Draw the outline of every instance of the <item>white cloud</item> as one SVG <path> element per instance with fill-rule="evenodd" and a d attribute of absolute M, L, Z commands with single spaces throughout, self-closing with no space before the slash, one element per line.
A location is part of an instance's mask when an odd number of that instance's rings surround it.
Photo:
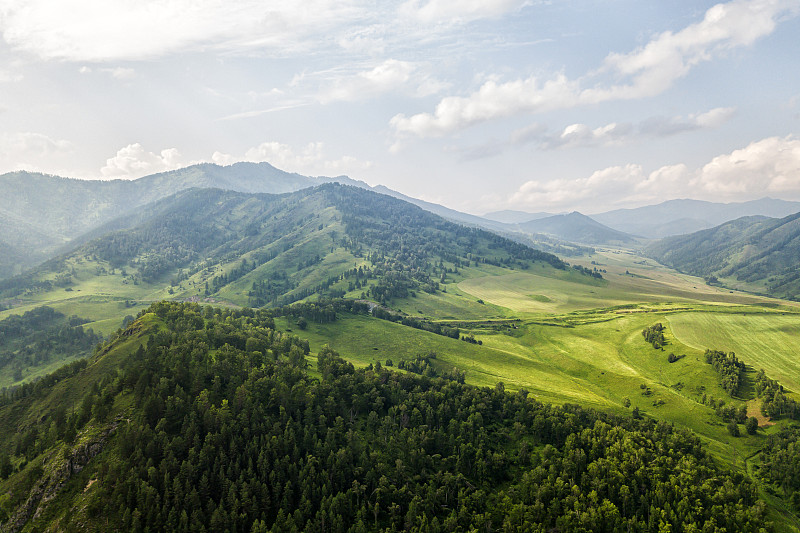
<path fill-rule="evenodd" d="M 789 137 L 783 138 L 771 137 L 752 143 L 744 148 L 716 157 L 701 169 L 692 184 L 706 192 L 728 198 L 789 194 L 793 196 L 800 194 L 800 140 Z"/>
<path fill-rule="evenodd" d="M 596 171 L 586 178 L 569 179 L 563 178 L 544 181 L 529 180 L 508 198 L 508 205 L 533 210 L 553 210 L 576 209 L 596 212 L 600 206 L 605 209 L 655 203 L 670 199 L 687 197 L 717 201 L 742 201 L 768 196 L 800 199 L 800 141 L 791 137 L 770 137 L 750 144 L 746 147 L 715 157 L 708 163 L 693 171 L 681 163 L 661 167 L 648 173 L 641 165 L 631 164 L 611 167 Z"/>
<path fill-rule="evenodd" d="M 221 166 L 225 166 L 230 165 L 238 161 L 234 156 L 224 153 L 217 151 L 215 151 L 212 155 L 211 159 L 213 163 L 217 164 Z"/>
<path fill-rule="evenodd" d="M 496 156 L 513 146 L 519 146 L 532 144 L 542 150 L 571 149 L 577 148 L 618 146 L 635 142 L 647 137 L 661 138 L 696 130 L 717 128 L 732 118 L 736 112 L 736 108 L 716 108 L 706 112 L 668 118 L 660 117 L 649 118 L 637 124 L 616 122 L 594 127 L 580 123 L 568 125 L 562 131 L 555 133 L 549 132 L 545 125 L 536 123 L 512 132 L 507 140 L 503 142 L 494 141 L 487 144 L 456 150 L 462 153 L 465 159 L 470 160 Z"/>
<path fill-rule="evenodd" d="M 396 90 L 408 83 L 416 68 L 412 63 L 393 59 L 389 59 L 369 70 L 357 73 L 351 76 L 336 79 L 332 84 L 320 97 L 323 102 L 338 100 L 356 100 L 366 98 L 389 91 Z"/>
<path fill-rule="evenodd" d="M 0 83 L 13 82 L 21 82 L 24 78 L 22 74 L 2 69 L 0 69 Z"/>
<path fill-rule="evenodd" d="M 707 10 L 703 20 L 691 25 L 676 33 L 664 32 L 644 46 L 628 54 L 612 53 L 607 57 L 601 70 L 608 70 L 631 79 L 628 85 L 618 85 L 606 90 L 600 88 L 586 92 L 587 99 L 600 101 L 619 98 L 637 98 L 658 94 L 667 88 L 676 80 L 686 75 L 693 67 L 735 47 L 750 45 L 758 39 L 772 33 L 780 16 L 787 11 L 796 13 L 799 7 L 796 0 L 735 0 L 725 4 L 718 4 Z"/>
<path fill-rule="evenodd" d="M 617 100 L 645 98 L 660 94 L 699 63 L 711 60 L 730 49 L 750 45 L 756 40 L 772 33 L 782 15 L 795 15 L 800 9 L 797 0 L 735 0 L 726 4 L 718 4 L 707 11 L 702 21 L 688 26 L 677 33 L 665 32 L 655 37 L 645 46 L 626 54 L 613 53 L 607 56 L 602 66 L 580 79 L 570 80 L 561 73 L 545 80 L 535 76 L 501 83 L 490 79 L 469 96 L 449 96 L 441 100 L 432 113 L 421 113 L 408 117 L 400 113 L 391 119 L 390 125 L 399 136 L 438 137 L 489 120 L 504 118 L 522 113 L 533 113 Z M 615 81 L 609 86 L 604 82 L 607 78 Z"/>
<path fill-rule="evenodd" d="M 367 4 L 361 7 L 357 1 L 311 0 L 284 2 L 265 2 L 257 0 L 243 0 L 233 4 L 220 0 L 144 0 L 133 2 L 125 0 L 85 0 L 66 2 L 53 2 L 49 0 L 7 0 L 2 10 L 0 25 L 4 39 L 14 48 L 28 52 L 42 58 L 75 61 L 102 61 L 146 59 L 193 49 L 214 49 L 222 51 L 240 51 L 267 50 L 279 54 L 308 45 L 303 40 L 315 41 L 328 34 L 331 29 L 343 24 L 355 24 L 370 15 Z"/>
<path fill-rule="evenodd" d="M 544 137 L 540 141 L 540 147 L 543 149 L 570 148 L 590 146 L 605 146 L 627 142 L 634 128 L 631 124 L 610 123 L 593 129 L 584 124 L 575 124 L 568 126 L 557 136 Z"/>
<path fill-rule="evenodd" d="M 421 137 L 438 137 L 469 126 L 492 119 L 508 117 L 520 113 L 537 112 L 572 106 L 576 104 L 577 83 L 566 79 L 562 74 L 555 78 L 542 83 L 536 77 L 504 83 L 498 83 L 494 80 L 487 81 L 479 90 L 468 97 L 449 96 L 441 100 L 433 114 L 422 113 L 407 117 L 402 114 L 395 115 L 390 121 L 390 126 L 400 134 L 411 134 Z"/>
<path fill-rule="evenodd" d="M 319 162 L 322 158 L 322 143 L 318 142 L 310 143 L 298 151 L 289 145 L 273 141 L 261 143 L 261 144 L 248 150 L 245 155 L 245 160 L 255 162 L 267 162 L 281 169 L 289 169 L 294 170 L 300 168 L 308 168 Z"/>
<path fill-rule="evenodd" d="M 127 81 L 132 79 L 136 77 L 136 72 L 133 68 L 116 67 L 114 68 L 107 68 L 102 71 L 109 73 L 113 77 L 121 81 Z"/>
<path fill-rule="evenodd" d="M 114 178 L 133 179 L 147 175 L 177 169 L 183 166 L 180 154 L 177 149 L 173 148 L 163 150 L 158 154 L 146 151 L 140 143 L 134 143 L 120 149 L 114 157 L 107 159 L 106 164 L 101 170 L 101 174 L 107 178 Z"/>
<path fill-rule="evenodd" d="M 471 0 L 455 3 L 438 0 L 381 3 L 368 0 L 293 0 L 286 1 L 240 0 L 233 2 L 220 0 L 74 0 L 67 2 L 55 2 L 51 0 L 4 0 L 0 9 L 0 31 L 4 39 L 13 49 L 29 53 L 43 59 L 83 62 L 106 62 L 151 59 L 191 51 L 211 51 L 227 54 L 267 54 L 281 57 L 311 50 L 330 51 L 332 47 L 349 52 L 375 56 L 382 53 L 391 43 L 399 41 L 412 42 L 422 35 L 428 38 L 457 24 L 485 18 L 494 18 L 517 10 L 528 2 L 521 0 Z"/>
<path fill-rule="evenodd" d="M 409 0 L 400 7 L 400 13 L 424 23 L 463 23 L 478 19 L 497 17 L 512 11 L 518 10 L 530 2 L 522 0 L 463 0 L 456 2 L 449 0 Z"/>
<path fill-rule="evenodd" d="M 62 156 L 70 154 L 74 148 L 73 144 L 66 140 L 54 139 L 41 133 L 25 132 L 11 134 L 7 133 L 0 135 L 0 158 L 3 162 L 0 172 L 22 169 L 36 171 L 40 170 L 43 164 L 51 163 Z"/>
<path fill-rule="evenodd" d="M 346 155 L 335 159 L 330 159 L 325 156 L 324 144 L 320 142 L 312 142 L 303 147 L 298 149 L 287 144 L 274 141 L 268 141 L 246 151 L 244 160 L 252 162 L 266 162 L 283 170 L 311 175 L 330 174 L 340 174 L 368 169 L 373 165 L 368 161 L 361 161 L 354 157 Z M 212 158 L 220 164 L 230 164 L 232 158 L 228 155 L 216 152 Z"/>

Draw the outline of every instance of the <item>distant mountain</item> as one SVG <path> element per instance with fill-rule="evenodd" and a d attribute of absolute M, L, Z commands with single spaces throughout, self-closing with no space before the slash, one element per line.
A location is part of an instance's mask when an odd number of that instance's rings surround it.
<path fill-rule="evenodd" d="M 504 210 L 487 213 L 482 218 L 507 224 L 520 224 L 529 221 L 553 216 L 553 214 L 544 212 L 532 213 L 514 210 Z"/>
<path fill-rule="evenodd" d="M 4 242 L 0 241 L 0 278 L 12 276 L 20 272 L 15 268 L 23 259 L 24 255 L 12 246 Z"/>
<path fill-rule="evenodd" d="M 624 244 L 636 241 L 632 236 L 608 227 L 579 212 L 573 212 L 568 214 L 556 215 L 531 221 L 517 225 L 521 230 L 531 233 L 541 233 L 555 236 L 568 241 L 586 244 Z"/>
<path fill-rule="evenodd" d="M 800 212 L 780 219 L 775 219 L 758 216 L 743 217 L 716 227 L 687 235 L 668 237 L 646 247 L 646 253 L 663 263 L 686 273 L 706 277 L 729 278 L 763 287 L 763 291 L 776 296 L 800 300 Z"/>
<path fill-rule="evenodd" d="M 336 182 L 368 188 L 367 184 L 344 176 L 315 178 L 282 171 L 266 163 L 238 163 L 225 167 L 212 164 L 200 164 L 178 170 L 156 174 L 133 180 L 80 180 L 27 172 L 12 172 L 0 176 L 0 239 L 19 250 L 22 254 L 10 268 L 16 270 L 30 267 L 51 256 L 59 247 L 80 235 L 137 208 L 189 188 L 217 188 L 249 193 L 288 193 L 323 183 Z"/>
<path fill-rule="evenodd" d="M 776 218 L 781 218 L 800 211 L 800 202 L 796 202 L 767 198 L 739 203 L 721 203 L 684 199 L 667 201 L 659 204 L 630 209 L 622 209 L 591 215 L 594 220 L 620 231 L 649 238 L 657 238 L 690 233 L 710 228 L 741 217 L 758 215 Z"/>
<path fill-rule="evenodd" d="M 406 297 L 416 291 L 436 293 L 447 271 L 477 263 L 524 266 L 533 261 L 545 262 L 554 268 L 565 268 L 564 263 L 554 255 L 538 251 L 483 230 L 455 224 L 409 203 L 388 196 L 350 186 L 327 184 L 287 194 L 251 194 L 215 189 L 189 189 L 140 208 L 134 212 L 104 224 L 77 240 L 77 249 L 49 261 L 24 276 L 0 281 L 0 297 L 10 298 L 18 294 L 70 290 L 93 278 L 110 293 L 131 293 L 124 286 L 170 287 L 169 296 L 190 298 L 216 296 L 235 303 L 255 307 L 284 304 L 314 296 L 368 297 L 381 302 Z"/>
<path fill-rule="evenodd" d="M 147 176 L 134 180 L 80 180 L 27 172 L 15 172 L 0 176 L 0 240 L 21 252 L 0 262 L 0 278 L 33 266 L 51 257 L 66 244 L 74 244 L 74 239 L 122 215 L 133 213 L 138 208 L 190 188 L 216 188 L 247 193 L 288 193 L 326 183 L 338 183 L 376 191 L 417 205 L 428 211 L 463 224 L 496 230 L 509 230 L 505 225 L 410 197 L 382 186 L 374 187 L 346 176 L 328 177 L 311 177 L 283 171 L 267 163 L 242 163 L 222 167 L 214 164 L 200 164 L 177 170 Z"/>

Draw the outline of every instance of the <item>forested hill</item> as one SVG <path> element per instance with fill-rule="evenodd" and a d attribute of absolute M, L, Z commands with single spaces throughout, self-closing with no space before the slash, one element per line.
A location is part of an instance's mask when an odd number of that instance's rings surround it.
<path fill-rule="evenodd" d="M 280 170 L 266 163 L 238 163 L 227 167 L 210 164 L 200 164 L 178 170 L 156 174 L 133 180 L 80 180 L 20 171 L 0 175 L 0 239 L 24 252 L 18 267 L 28 267 L 50 256 L 57 247 L 82 234 L 125 213 L 133 213 L 140 207 L 190 188 L 216 188 L 251 193 L 286 193 L 332 181 L 354 184 L 360 183 L 343 176 L 332 178 L 313 178 Z"/>
<path fill-rule="evenodd" d="M 524 392 L 507 394 L 502 387 L 481 388 L 379 368 L 357 369 L 326 348 L 309 364 L 307 342 L 276 330 L 268 311 L 217 309 L 163 302 L 154 305 L 95 354 L 90 363 L 76 363 L 3 399 L 0 415 L 5 430 L 0 437 L 0 528 L 10 532 L 58 529 L 65 531 L 392 531 L 429 532 L 452 531 L 720 531 L 759 532 L 771 529 L 754 485 L 742 475 L 721 470 L 704 450 L 699 438 L 660 422 L 615 417 L 574 406 L 554 407 L 534 401 Z"/>
<path fill-rule="evenodd" d="M 691 234 L 666 238 L 647 247 L 647 253 L 661 262 L 684 272 L 705 277 L 710 280 L 728 278 L 752 284 L 764 292 L 787 299 L 800 299 L 800 271 L 796 268 L 800 261 L 800 212 L 780 219 L 766 219 L 762 217 L 744 217 L 710 229 Z"/>
<path fill-rule="evenodd" d="M 556 215 L 530 220 L 517 226 L 527 232 L 550 234 L 564 240 L 586 244 L 606 244 L 613 243 L 620 244 L 631 243 L 635 240 L 633 236 L 610 228 L 578 212 L 573 212 L 568 214 Z"/>
<path fill-rule="evenodd" d="M 282 195 L 248 194 L 212 189 L 190 189 L 140 209 L 137 213 L 111 222 L 92 232 L 94 237 L 76 250 L 51 261 L 26 276 L 0 281 L 0 296 L 11 297 L 22 293 L 68 290 L 91 277 L 114 285 L 107 290 L 116 291 L 122 285 L 171 285 L 169 297 L 195 298 L 215 295 L 238 304 L 252 306 L 281 305 L 313 296 L 368 297 L 383 303 L 421 291 L 436 293 L 442 280 L 465 265 L 488 264 L 527 268 L 534 262 L 543 262 L 550 268 L 563 269 L 566 265 L 554 255 L 541 252 L 485 231 L 454 224 L 406 202 L 355 187 L 329 184 Z"/>

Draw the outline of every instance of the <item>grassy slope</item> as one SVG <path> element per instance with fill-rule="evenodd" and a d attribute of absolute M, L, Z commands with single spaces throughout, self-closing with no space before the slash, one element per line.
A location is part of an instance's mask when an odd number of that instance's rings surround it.
<path fill-rule="evenodd" d="M 645 414 L 697 431 L 714 454 L 731 467 L 745 468 L 744 458 L 758 451 L 766 435 L 778 430 L 781 424 L 734 440 L 710 408 L 699 403 L 701 385 L 709 396 L 727 398 L 710 366 L 701 360 L 705 347 L 736 351 L 740 358 L 796 391 L 800 372 L 800 312 L 795 304 L 705 286 L 700 280 L 674 272 L 621 251 L 608 251 L 589 258 L 607 270 L 604 281 L 587 280 L 571 271 L 555 272 L 538 266 L 522 272 L 484 265 L 460 269 L 460 274 L 448 277 L 447 292 L 430 295 L 422 292 L 393 304 L 407 313 L 447 321 L 457 319 L 484 344 L 480 346 L 364 316 L 345 316 L 334 324 L 310 324 L 305 332 L 283 319 L 277 325 L 309 339 L 313 353 L 327 343 L 358 366 L 393 360 L 394 364 L 435 350 L 439 367 L 465 369 L 468 383 L 491 387 L 501 380 L 509 390 L 525 388 L 542 401 L 578 403 L 623 413 L 625 397 Z M 73 291 L 37 295 L 37 303 L 47 301 L 63 312 L 97 318 L 115 316 L 90 324 L 96 329 L 107 322 L 107 331 L 116 330 L 123 316 L 136 311 L 125 307 L 124 299 L 148 300 L 167 297 L 167 285 L 125 285 L 120 274 L 84 278 L 79 269 Z M 652 349 L 641 337 L 641 329 L 658 321 L 667 325 L 668 344 L 664 352 Z M 486 325 L 485 319 L 517 319 L 518 328 Z M 362 260 L 336 254 L 325 260 L 351 264 Z M 665 358 L 670 351 L 685 357 L 670 365 Z M 88 260 L 82 267 L 87 273 L 98 266 Z M 642 395 L 642 384 L 652 391 L 650 396 Z M 244 290 L 249 282 L 244 277 L 239 290 Z"/>

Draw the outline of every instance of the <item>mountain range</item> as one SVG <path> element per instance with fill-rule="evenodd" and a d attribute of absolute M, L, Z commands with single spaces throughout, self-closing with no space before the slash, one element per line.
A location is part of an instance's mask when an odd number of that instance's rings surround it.
<path fill-rule="evenodd" d="M 451 269 L 478 263 L 523 266 L 535 260 L 561 270 L 566 265 L 554 255 L 538 251 L 481 229 L 458 225 L 401 200 L 356 187 L 329 183 L 286 194 L 245 193 L 215 189 L 188 189 L 142 207 L 131 213 L 104 223 L 73 241 L 73 249 L 49 260 L 24 275 L 0 281 L 0 296 L 11 298 L 18 295 L 72 289 L 90 281 L 103 284 L 107 293 L 125 293 L 125 286 L 171 284 L 169 297 L 198 298 L 214 295 L 243 306 L 283 305 L 312 296 L 348 297 L 369 296 L 381 303 L 419 291 L 435 293 Z"/>
<path fill-rule="evenodd" d="M 99 235 L 98 228 L 125 226 L 124 216 L 137 220 L 139 208 L 191 188 L 216 188 L 246 193 L 289 193 L 322 184 L 336 182 L 378 192 L 416 205 L 427 211 L 464 225 L 489 230 L 516 241 L 554 253 L 573 255 L 591 252 L 583 246 L 610 245 L 637 246 L 637 237 L 654 238 L 689 233 L 714 226 L 747 215 L 782 217 L 800 210 L 800 203 L 766 198 L 749 202 L 725 204 L 692 200 L 671 200 L 657 205 L 610 211 L 589 216 L 577 212 L 553 215 L 545 212 L 499 211 L 480 217 L 408 196 L 380 185 L 374 187 L 346 176 L 330 177 L 311 177 L 283 171 L 265 163 L 238 163 L 228 166 L 201 164 L 131 180 L 94 181 L 73 179 L 26 172 L 14 172 L 0 176 L 0 189 L 5 193 L 0 199 L 0 279 L 18 274 Z"/>
<path fill-rule="evenodd" d="M 705 277 L 712 282 L 724 277 L 730 283 L 743 282 L 760 291 L 784 298 L 796 300 L 800 299 L 800 272 L 797 267 L 800 256 L 800 212 L 780 219 L 775 219 L 758 216 L 743 217 L 716 227 L 691 234 L 666 238 L 652 244 L 644 250 L 662 263 L 687 273 Z"/>

